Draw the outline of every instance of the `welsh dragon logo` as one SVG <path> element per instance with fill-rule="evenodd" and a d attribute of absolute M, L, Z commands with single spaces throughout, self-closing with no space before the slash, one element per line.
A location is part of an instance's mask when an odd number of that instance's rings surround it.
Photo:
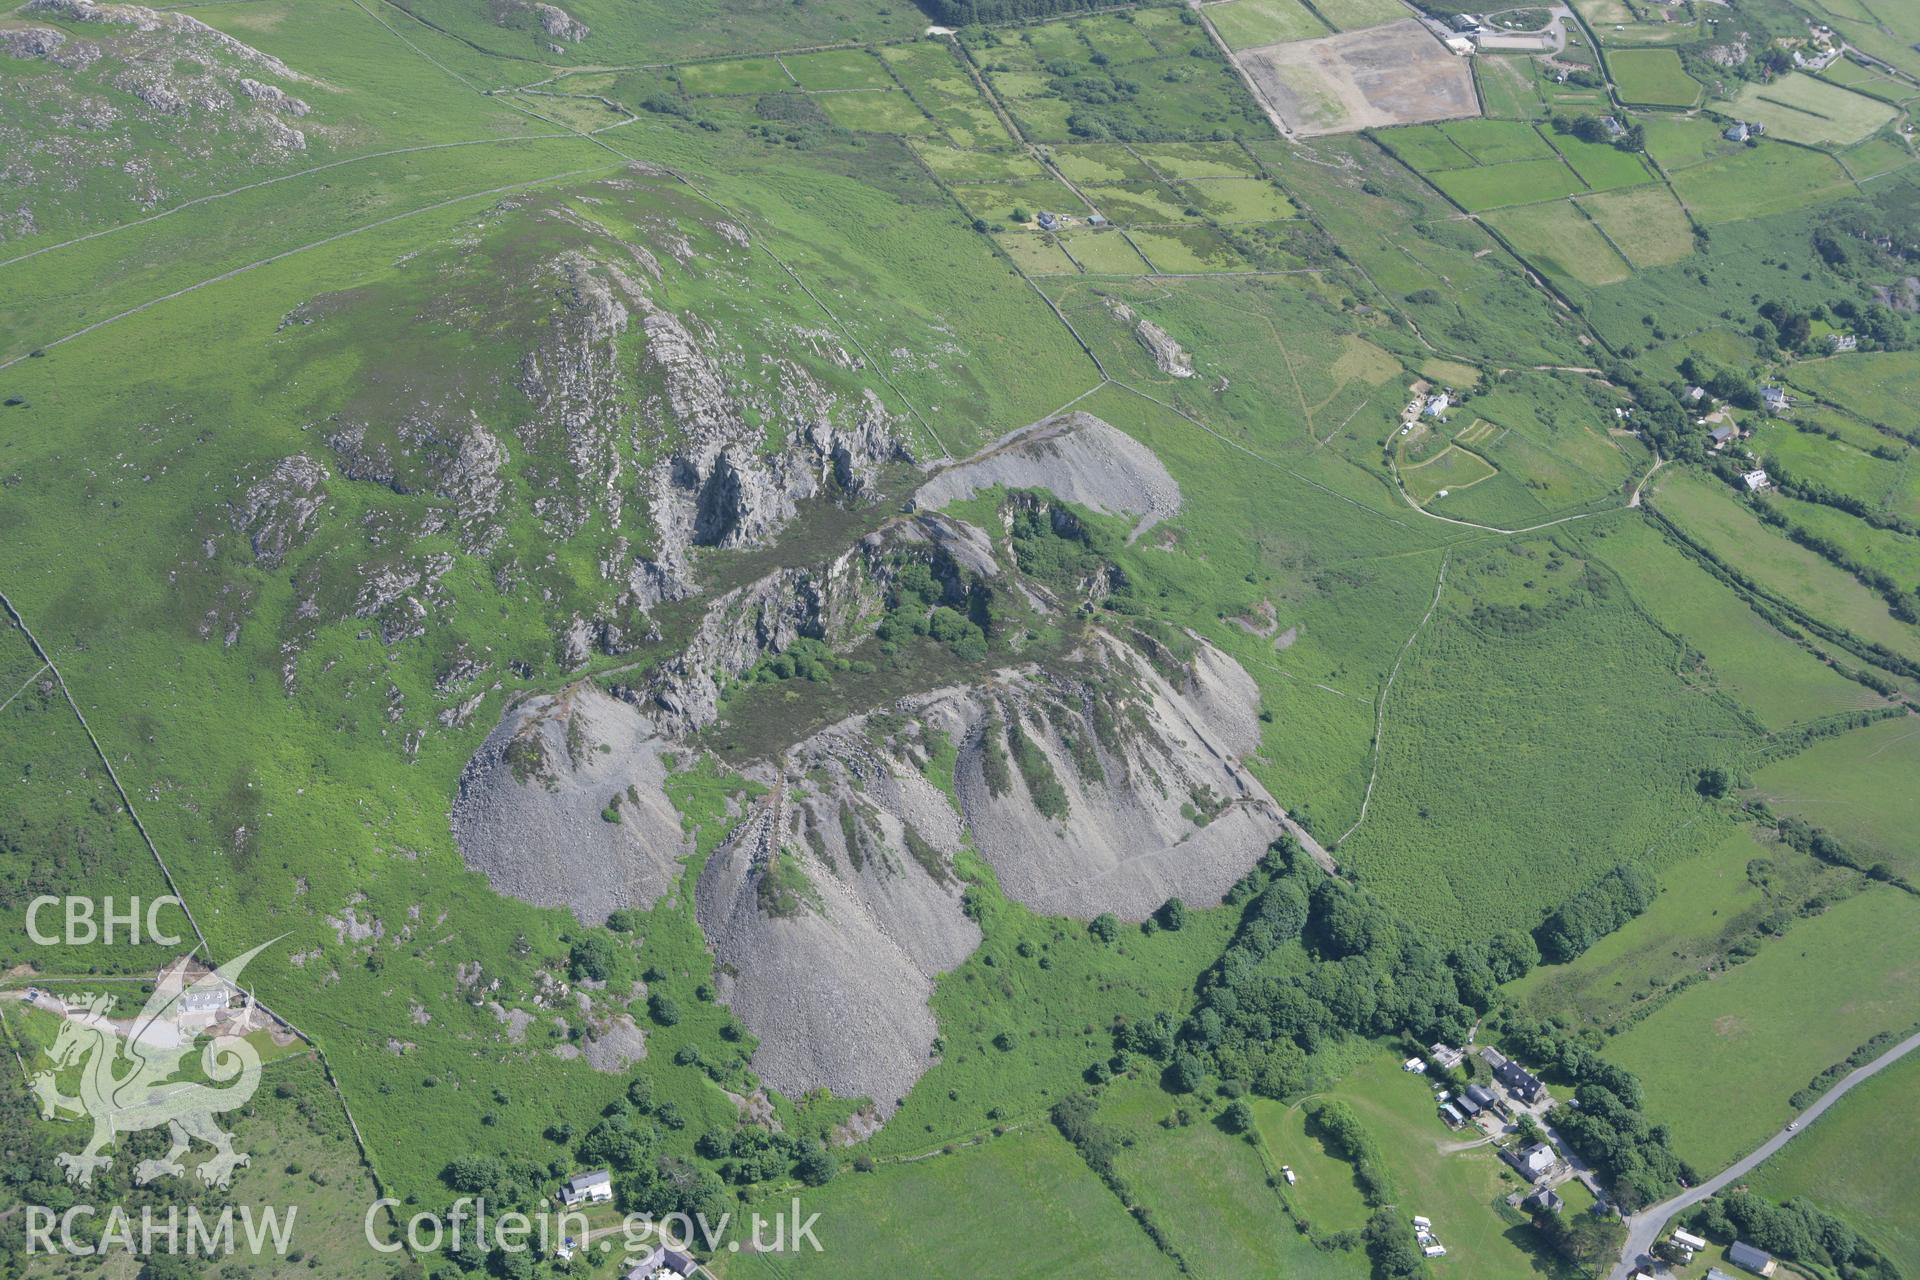
<path fill-rule="evenodd" d="M 201 1032 L 225 1014 L 243 968 L 270 943 L 266 943 L 189 982 L 185 957 L 164 970 L 143 1010 L 124 1026 L 109 1016 L 115 1002 L 111 995 L 90 995 L 69 1009 L 49 1053 L 55 1067 L 36 1073 L 31 1084 L 46 1118 L 91 1118 L 92 1138 L 81 1151 L 56 1156 L 71 1184 L 88 1186 L 95 1171 L 112 1163 L 106 1151 L 120 1134 L 167 1126 L 173 1144 L 163 1158 L 142 1160 L 135 1168 L 135 1182 L 141 1185 L 186 1171 L 180 1160 L 195 1139 L 215 1150 L 197 1169 L 206 1185 L 225 1188 L 250 1157 L 234 1150 L 232 1139 L 215 1121 L 215 1116 L 245 1106 L 258 1087 L 262 1064 L 255 1046 L 237 1034 L 212 1034 L 199 1057 L 206 1081 L 174 1079 L 183 1071 Z M 77 1064 L 81 1069 L 78 1098 L 61 1093 L 56 1075 Z"/>

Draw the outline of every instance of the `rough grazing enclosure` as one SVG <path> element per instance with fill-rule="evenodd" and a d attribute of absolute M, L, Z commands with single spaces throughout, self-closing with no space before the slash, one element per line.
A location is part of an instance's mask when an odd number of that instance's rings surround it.
<path fill-rule="evenodd" d="M 1480 115 L 1468 60 L 1449 53 L 1418 21 L 1409 20 L 1363 30 L 1249 50 L 1236 55 L 1242 68 L 1292 132 L 1309 136 Z"/>

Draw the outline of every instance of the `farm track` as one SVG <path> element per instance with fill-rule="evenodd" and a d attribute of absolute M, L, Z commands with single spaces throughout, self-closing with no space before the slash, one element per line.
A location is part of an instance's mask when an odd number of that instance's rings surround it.
<path fill-rule="evenodd" d="M 1402 646 L 1382 688 L 1377 703 L 1370 774 L 1360 810 L 1355 822 L 1334 841 L 1335 848 L 1342 844 L 1361 827 L 1367 817 L 1372 796 L 1377 784 L 1383 752 L 1387 701 L 1404 661 L 1436 610 L 1443 593 L 1451 552 L 1451 547 L 1443 553 L 1433 597 L 1427 610 Z"/>

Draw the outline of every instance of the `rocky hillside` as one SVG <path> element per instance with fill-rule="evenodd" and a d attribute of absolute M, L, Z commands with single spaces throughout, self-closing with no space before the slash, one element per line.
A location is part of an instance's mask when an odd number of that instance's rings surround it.
<path fill-rule="evenodd" d="M 88 0 L 33 0 L 0 20 L 0 78 L 8 87 L 0 99 L 0 185 L 14 194 L 0 208 L 0 243 L 66 228 L 77 218 L 112 210 L 117 219 L 198 195 L 207 176 L 226 169 L 268 171 L 321 149 L 332 129 L 309 112 L 326 88 L 280 61 L 184 13 L 125 4 L 98 4 Z"/>

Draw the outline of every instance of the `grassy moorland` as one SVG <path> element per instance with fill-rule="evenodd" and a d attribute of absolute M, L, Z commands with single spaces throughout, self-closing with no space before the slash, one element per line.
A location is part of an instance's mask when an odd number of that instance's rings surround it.
<path fill-rule="evenodd" d="M 216 50 L 228 99 L 265 63 L 311 110 L 245 126 L 199 105 L 143 116 L 134 89 L 191 63 L 61 13 L 23 15 L 107 52 L 74 73 L 108 110 L 52 108 L 66 64 L 8 53 L 4 136 L 80 137 L 118 162 L 39 172 L 0 219 L 0 584 L 52 651 L 100 750 L 16 630 L 0 632 L 0 960 L 103 981 L 153 969 L 161 951 L 95 947 L 48 958 L 18 940 L 28 898 L 100 885 L 151 896 L 166 887 L 125 803 L 130 796 L 218 956 L 285 935 L 248 975 L 327 1055 L 282 1047 L 243 1133 L 258 1154 L 235 1195 L 298 1201 L 321 1242 L 290 1263 L 329 1277 L 397 1271 L 347 1245 L 372 1182 L 429 1209 L 479 1180 L 532 1204 L 608 1116 L 632 1117 L 649 1145 L 622 1177 L 671 1172 L 705 1206 L 786 1203 L 795 1162 L 741 1168 L 727 1144 L 754 1141 L 755 1040 L 724 1005 L 694 906 L 700 870 L 762 788 L 686 743 L 664 788 L 694 848 L 665 896 L 612 931 L 493 893 L 455 849 L 447 818 L 466 766 L 510 702 L 590 677 L 631 691 L 677 656 L 711 595 L 774 567 L 823 563 L 899 507 L 807 505 L 784 540 L 693 552 L 694 597 L 656 601 L 638 563 L 674 532 L 646 496 L 712 433 L 709 372 L 745 424 L 736 465 L 826 424 L 885 422 L 922 465 L 961 456 L 1070 404 L 1146 444 L 1180 487 L 1181 510 L 1132 543 L 1085 513 L 1132 621 L 1173 653 L 1204 636 L 1248 671 L 1261 738 L 1243 764 L 1337 855 L 1343 872 L 1243 988 L 1248 902 L 1181 911 L 1181 927 L 1096 929 L 1011 902 L 977 858 L 960 857 L 981 948 L 935 983 L 939 1044 L 897 1112 L 805 1200 L 822 1214 L 823 1256 L 723 1256 L 727 1276 L 1192 1273 L 1359 1280 L 1367 1198 L 1301 1106 L 1304 1093 L 1346 1101 L 1382 1145 L 1400 1211 L 1430 1214 L 1462 1272 L 1504 1280 L 1558 1274 L 1504 1199 L 1516 1186 L 1489 1149 L 1451 1150 L 1426 1086 L 1338 1012 L 1321 1025 L 1279 998 L 1251 1056 L 1215 1044 L 1232 999 L 1304 994 L 1289 981 L 1438 979 L 1427 1016 L 1454 1034 L 1500 1001 L 1561 1020 L 1638 1074 L 1683 1156 L 1709 1167 L 1778 1125 L 1792 1093 L 1860 1042 L 1915 1021 L 1912 897 L 1791 852 L 1698 792 L 1716 767 L 1893 868 L 1910 871 L 1904 719 L 1803 745 L 1796 730 L 1889 700 L 1840 672 L 1873 644 L 1920 662 L 1920 634 L 1852 573 L 1760 519 L 1764 511 L 1913 587 L 1912 352 L 1788 360 L 1762 322 L 1781 308 L 1817 309 L 1821 336 L 1903 288 L 1913 157 L 1885 123 L 1911 105 L 1897 81 L 1848 65 L 1715 98 L 1796 143 L 1726 144 L 1712 120 L 1635 109 L 1694 103 L 1697 25 L 1580 0 L 1608 55 L 1477 60 L 1488 117 L 1302 142 L 1278 138 L 1195 12 L 1161 3 L 923 37 L 929 15 L 910 3 L 574 0 L 552 11 L 507 0 L 248 0 L 190 11 L 257 51 Z M 1751 441 L 1781 468 L 1865 502 L 1884 527 L 1801 494 L 1748 504 L 1678 425 L 1646 513 L 1619 510 L 1654 458 L 1642 425 L 1690 355 L 1743 384 L 1777 377 L 1812 405 Z M 1623 862 L 1658 878 L 1653 905 L 1576 958 L 1499 986 L 1478 944 L 1526 929 Z M 1234 48 L 1404 19 L 1390 0 L 1229 0 L 1206 15 Z M 746 719 L 858 711 L 882 681 L 817 690 L 757 686 L 728 705 Z M 1124 1201 L 1048 1114 L 1090 1086 Z M 771 1095 L 786 1135 L 830 1136 L 862 1100 Z M 1851 41 L 1912 70 L 1910 20 L 1834 15 Z M 1547 117 L 1615 112 L 1646 130 L 1647 155 L 1571 136 Z M 1224 1073 L 1291 1059 L 1300 1071 L 1263 1075 L 1248 1138 Z M 1678 546 L 1682 536 L 1787 606 L 1760 611 Z M 1831 1202 L 1876 1231 L 1891 1212 L 1862 1187 L 1835 1182 Z M 323 477 L 306 513 L 270 485 L 290 459 Z M 1402 435 L 1416 379 L 1462 402 Z M 645 1029 L 644 1061 L 591 1052 L 622 1018 Z M 1378 926 L 1365 953 L 1333 955 L 1349 910 Z M 1179 1035 L 1113 1065 L 1119 1037 L 1162 1024 Z M 369 1170 L 345 1138 L 342 1098 L 368 1138 Z M 967 507 L 1004 551 L 997 500 Z M 571 400 L 549 420 L 533 407 L 557 377 Z M 34 1051 L 54 1026 L 39 1014 L 13 1028 Z M 1831 1176 L 1816 1144 L 1794 1188 Z M 982 678 L 985 662 L 914 674 Z"/>
<path fill-rule="evenodd" d="M 1384 709 L 1380 774 L 1365 824 L 1341 846 L 1342 861 L 1406 917 L 1446 937 L 1485 936 L 1506 927 L 1531 927 L 1574 888 L 1622 860 L 1669 860 L 1688 849 L 1702 807 L 1688 780 L 1690 770 L 1731 757 L 1746 734 L 1734 713 L 1677 675 L 1675 643 L 1635 615 L 1608 606 L 1620 589 L 1611 574 L 1546 539 L 1453 556 L 1434 616 L 1415 640 Z M 1554 733 L 1545 726 L 1571 722 L 1598 731 L 1573 737 Z"/>

